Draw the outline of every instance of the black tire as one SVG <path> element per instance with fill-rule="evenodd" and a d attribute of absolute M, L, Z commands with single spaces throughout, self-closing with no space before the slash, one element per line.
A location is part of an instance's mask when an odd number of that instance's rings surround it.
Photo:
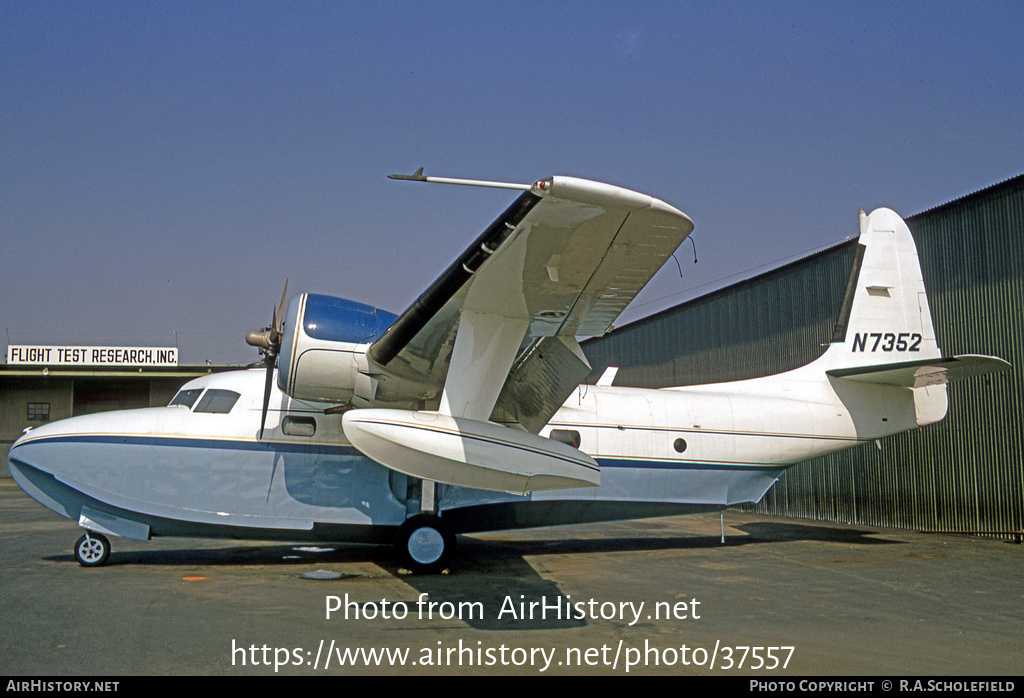
<path fill-rule="evenodd" d="M 430 514 L 421 514 L 408 518 L 401 527 L 396 544 L 402 562 L 415 574 L 438 574 L 448 568 L 455 554 L 456 546 L 456 538 L 450 527 L 438 516 Z"/>
<path fill-rule="evenodd" d="M 106 564 L 111 551 L 109 540 L 101 534 L 90 532 L 79 538 L 74 547 L 74 554 L 80 565 L 87 567 L 97 567 Z"/>

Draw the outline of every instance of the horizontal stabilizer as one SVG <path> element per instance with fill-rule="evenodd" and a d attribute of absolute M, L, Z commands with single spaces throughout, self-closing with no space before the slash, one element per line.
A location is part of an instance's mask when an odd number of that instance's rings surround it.
<path fill-rule="evenodd" d="M 1010 369 L 1011 365 L 1001 358 L 982 355 L 957 355 L 959 356 L 849 368 L 834 369 L 827 371 L 828 375 L 853 381 L 916 388 L 943 384 L 953 381 Z"/>

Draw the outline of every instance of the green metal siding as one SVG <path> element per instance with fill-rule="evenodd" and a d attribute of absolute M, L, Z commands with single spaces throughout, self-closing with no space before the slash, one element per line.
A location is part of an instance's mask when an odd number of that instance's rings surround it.
<path fill-rule="evenodd" d="M 1024 175 L 907 219 L 917 242 L 940 346 L 948 354 L 971 353 L 995 354 L 1011 362 L 1015 370 L 951 384 L 949 416 L 941 423 L 864 446 L 791 467 L 755 509 L 765 513 L 923 530 L 1004 532 L 1024 530 L 1024 247 Z M 830 339 L 853 260 L 855 241 L 848 241 L 799 261 L 632 324 L 583 345 L 597 376 L 608 364 L 621 366 L 615 384 L 658 387 L 738 380 L 789 370 L 816 358 Z"/>
<path fill-rule="evenodd" d="M 772 374 L 798 367 L 820 356 L 831 337 L 855 252 L 856 240 L 850 240 L 797 262 L 676 307 L 624 327 L 601 338 L 585 342 L 585 350 L 597 377 L 609 365 L 620 366 L 615 384 L 651 388 L 730 381 Z"/>

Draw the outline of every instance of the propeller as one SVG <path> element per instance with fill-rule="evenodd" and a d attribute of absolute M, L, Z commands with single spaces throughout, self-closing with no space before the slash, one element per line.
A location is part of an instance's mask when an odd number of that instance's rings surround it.
<path fill-rule="evenodd" d="M 264 355 L 264 363 L 267 369 L 262 409 L 259 437 L 262 440 L 268 411 L 273 373 L 280 350 L 283 333 L 283 316 L 287 293 L 288 280 L 286 280 L 280 304 L 274 308 L 271 325 L 259 331 L 248 332 L 245 339 L 248 345 L 260 348 Z"/>

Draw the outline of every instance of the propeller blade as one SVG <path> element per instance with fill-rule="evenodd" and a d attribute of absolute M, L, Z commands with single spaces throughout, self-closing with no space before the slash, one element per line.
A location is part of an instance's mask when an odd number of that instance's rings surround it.
<path fill-rule="evenodd" d="M 275 356 L 268 355 L 266 359 L 267 370 L 261 417 L 261 426 L 259 434 L 259 439 L 263 439 L 265 424 L 269 406 L 271 387 L 273 378 L 274 362 Z"/>
<path fill-rule="evenodd" d="M 280 305 L 273 308 L 272 315 L 272 323 L 266 330 L 259 332 L 252 332 L 247 335 L 246 340 L 250 345 L 262 348 L 264 353 L 264 362 L 267 369 L 259 435 L 259 439 L 263 438 L 269 406 L 270 395 L 273 378 L 273 373 L 283 337 L 283 318 L 287 296 L 288 279 L 286 279 Z"/>
<path fill-rule="evenodd" d="M 280 305 L 276 308 L 270 336 L 272 342 L 279 347 L 280 342 L 283 335 L 282 327 L 283 321 L 283 317 L 287 295 L 288 280 L 286 279 Z"/>

